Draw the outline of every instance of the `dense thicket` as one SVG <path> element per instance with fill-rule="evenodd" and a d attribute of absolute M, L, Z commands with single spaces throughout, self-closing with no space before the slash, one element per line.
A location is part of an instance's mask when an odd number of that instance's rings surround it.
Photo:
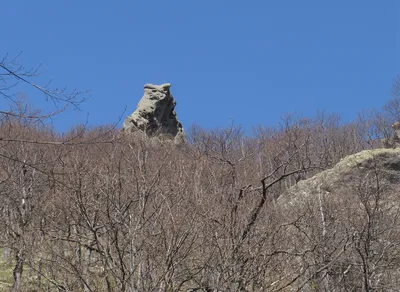
<path fill-rule="evenodd" d="M 297 199 L 300 207 L 279 203 L 280 195 L 299 182 L 333 166 L 347 155 L 382 146 L 382 140 L 392 136 L 391 122 L 400 120 L 400 79 L 395 80 L 394 98 L 385 105 L 384 112 L 368 111 L 362 112 L 354 122 L 343 124 L 338 116 L 321 112 L 313 119 L 287 115 L 276 128 L 258 127 L 252 135 L 245 135 L 239 127 L 209 130 L 194 126 L 189 131 L 187 144 L 177 145 L 139 135 L 123 135 L 111 126 L 89 130 L 81 125 L 62 135 L 46 126 L 47 119 L 69 106 L 78 106 L 84 99 L 79 91 L 52 90 L 32 83 L 30 78 L 36 76 L 37 69 L 26 70 L 14 61 L 0 60 L 0 95 L 12 105 L 10 109 L 0 108 L 0 290 L 23 291 L 364 291 L 394 291 L 399 286 L 400 252 L 400 227 L 397 197 L 384 198 L 385 188 L 379 188 L 379 176 L 369 176 L 348 196 L 339 195 L 328 202 L 317 198 Z M 19 84 L 28 84 L 60 107 L 51 113 L 32 112 L 23 103 L 17 102 L 11 90 Z"/>
<path fill-rule="evenodd" d="M 342 240 L 348 245 L 351 239 L 347 233 L 331 234 L 332 244 L 320 240 L 321 226 L 304 213 L 287 215 L 275 202 L 281 193 L 298 182 L 334 165 L 343 157 L 361 150 L 381 146 L 378 138 L 390 133 L 385 119 L 363 115 L 354 123 L 340 124 L 338 116 L 321 113 L 314 119 L 286 116 L 277 129 L 258 127 L 250 138 L 238 127 L 234 126 L 224 129 L 206 130 L 193 126 L 189 132 L 187 145 L 178 146 L 140 136 L 124 136 L 108 127 L 89 130 L 79 127 L 62 136 L 34 120 L 19 116 L 3 115 L 0 124 L 0 205 L 0 241 L 4 267 L 10 267 L 2 283 L 4 290 L 8 283 L 15 291 L 108 291 L 292 291 L 306 287 L 318 290 L 325 285 L 321 272 L 333 266 L 343 277 L 332 278 L 337 291 L 353 291 L 365 288 L 357 254 L 353 254 L 354 260 L 340 266 L 336 254 Z M 353 264 L 355 272 L 349 277 L 344 277 L 351 269 Z M 388 265 L 400 266 L 383 258 Z M 356 199 L 352 204 L 360 204 Z"/>

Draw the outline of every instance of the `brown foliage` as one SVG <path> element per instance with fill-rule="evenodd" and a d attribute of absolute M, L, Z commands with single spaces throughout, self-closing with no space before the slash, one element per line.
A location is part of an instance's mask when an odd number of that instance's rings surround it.
<path fill-rule="evenodd" d="M 246 137 L 239 127 L 207 131 L 197 127 L 192 130 L 189 144 L 178 146 L 144 137 L 121 136 L 112 129 L 102 128 L 89 131 L 79 126 L 61 137 L 46 128 L 21 123 L 19 119 L 3 121 L 0 128 L 1 142 L 1 221 L 6 223 L 0 229 L 1 246 L 10 251 L 14 258 L 14 269 L 20 277 L 25 274 L 20 289 L 72 291 L 224 291 L 272 291 L 326 285 L 324 275 L 340 263 L 341 267 L 360 264 L 358 260 L 341 263 L 345 248 L 354 242 L 344 225 L 356 224 L 362 228 L 363 219 L 343 213 L 341 219 L 349 218 L 354 221 L 330 225 L 328 234 L 321 236 L 319 217 L 311 202 L 303 208 L 282 211 L 275 201 L 284 190 L 324 169 L 332 166 L 344 156 L 361 150 L 364 143 L 356 134 L 358 130 L 354 124 L 340 126 L 337 117 L 322 113 L 314 120 L 287 116 L 278 129 L 258 128 L 252 138 Z M 345 287 L 358 287 L 358 274 L 351 274 L 353 281 Z M 339 286 L 343 275 L 328 278 Z M 347 206 L 357 206 L 357 202 L 346 202 Z M 333 211 L 340 207 L 330 204 L 329 208 Z M 352 256 L 362 260 L 361 254 Z"/>
<path fill-rule="evenodd" d="M 13 103 L 12 108 L 0 112 L 0 203 L 0 248 L 11 257 L 7 260 L 13 265 L 13 291 L 348 291 L 395 290 L 398 284 L 400 225 L 396 196 L 389 198 L 385 195 L 387 190 L 379 184 L 381 178 L 379 168 L 359 180 L 359 184 L 344 195 L 299 198 L 296 207 L 279 203 L 281 194 L 299 182 L 333 166 L 346 156 L 367 148 L 380 147 L 379 139 L 389 135 L 386 116 L 372 112 L 364 112 L 355 123 L 341 124 L 338 116 L 320 112 L 315 119 L 286 115 L 277 128 L 258 127 L 250 138 L 237 126 L 221 129 L 205 130 L 195 126 L 191 129 L 187 145 L 177 145 L 145 137 L 120 135 L 112 126 L 89 130 L 80 125 L 62 136 L 43 124 L 46 115 L 30 111 L 22 103 Z M 74 105 L 75 99 L 39 88 L 48 97 Z M 396 115 L 396 103 L 389 103 L 386 110 Z M 10 73 L 6 78 L 17 78 Z"/>

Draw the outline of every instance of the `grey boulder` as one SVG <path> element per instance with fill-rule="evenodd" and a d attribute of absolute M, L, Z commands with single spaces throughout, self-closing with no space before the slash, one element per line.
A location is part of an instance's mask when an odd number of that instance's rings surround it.
<path fill-rule="evenodd" d="M 136 110 L 129 116 L 125 119 L 122 132 L 129 133 L 140 131 L 144 133 L 149 137 L 156 137 L 168 140 L 173 140 L 178 143 L 185 141 L 184 129 L 178 119 L 175 110 L 176 102 L 170 91 L 171 84 L 167 83 L 161 85 L 145 84 L 144 89 L 144 94 L 139 103 Z"/>

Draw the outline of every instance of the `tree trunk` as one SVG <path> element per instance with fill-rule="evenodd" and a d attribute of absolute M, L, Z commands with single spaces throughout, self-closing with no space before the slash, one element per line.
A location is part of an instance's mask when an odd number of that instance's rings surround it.
<path fill-rule="evenodd" d="M 13 270 L 13 274 L 14 282 L 11 290 L 12 292 L 16 292 L 20 291 L 21 282 L 23 269 L 23 259 L 21 253 L 21 251 L 18 251 L 15 257 L 16 258 L 16 262 L 15 266 Z"/>

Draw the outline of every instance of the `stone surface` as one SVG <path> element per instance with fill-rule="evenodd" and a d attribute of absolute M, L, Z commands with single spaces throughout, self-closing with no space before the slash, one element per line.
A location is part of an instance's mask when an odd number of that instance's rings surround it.
<path fill-rule="evenodd" d="M 295 266 L 299 270 L 307 271 L 311 267 L 312 272 L 308 273 L 300 286 L 296 285 L 292 291 L 365 291 L 362 285 L 356 287 L 354 283 L 359 283 L 363 273 L 363 260 L 365 259 L 380 271 L 371 278 L 371 286 L 378 287 L 380 283 L 394 283 L 392 287 L 398 287 L 400 262 L 398 245 L 400 236 L 400 148 L 394 149 L 383 149 L 367 150 L 345 157 L 335 166 L 297 184 L 279 197 L 274 205 L 277 219 L 268 222 L 286 222 L 277 229 L 283 234 L 279 242 L 281 250 L 293 255 L 288 266 Z M 381 291 L 392 291 L 385 288 Z M 341 281 L 345 276 L 347 281 Z"/>
<path fill-rule="evenodd" d="M 136 110 L 124 120 L 123 131 L 126 133 L 130 133 L 138 131 L 142 131 L 149 137 L 158 137 L 164 139 L 171 139 L 178 143 L 185 141 L 184 129 L 178 119 L 175 110 L 176 102 L 170 91 L 171 84 L 167 83 L 161 85 L 145 84 L 144 89 L 144 94 L 139 103 Z"/>
<path fill-rule="evenodd" d="M 301 181 L 295 186 L 291 188 L 278 199 L 292 204 L 297 204 L 294 202 L 308 198 L 314 198 L 322 192 L 326 194 L 334 194 L 342 196 L 352 195 L 356 189 L 367 180 L 372 177 L 373 179 L 378 173 L 381 187 L 386 189 L 387 193 L 396 192 L 400 192 L 400 148 L 393 149 L 385 149 L 365 150 L 356 154 L 348 156 L 341 160 L 335 167 L 324 171 L 307 180 Z"/>

